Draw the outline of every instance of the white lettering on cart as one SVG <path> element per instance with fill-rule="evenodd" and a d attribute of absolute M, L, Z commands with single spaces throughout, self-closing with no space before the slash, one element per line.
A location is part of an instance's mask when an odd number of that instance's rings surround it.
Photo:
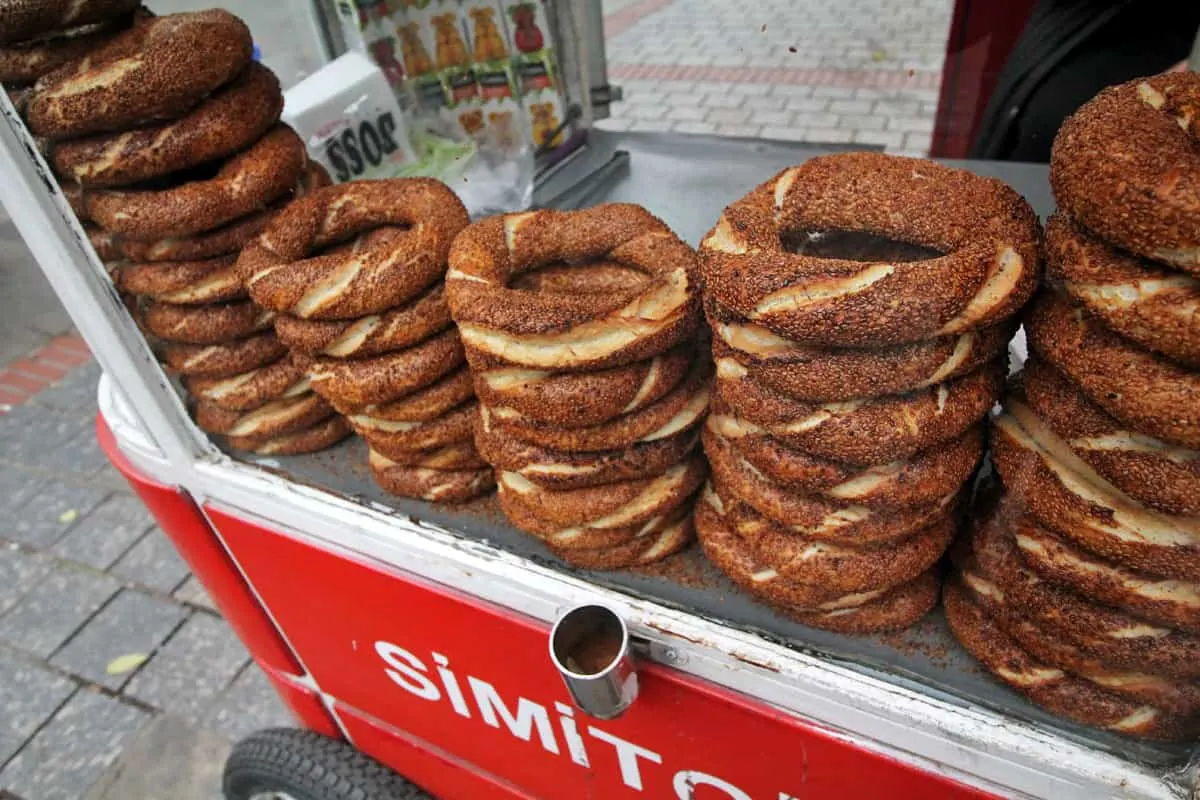
<path fill-rule="evenodd" d="M 449 661 L 447 657 L 435 651 L 432 655 L 447 695 L 454 710 L 461 716 L 470 719 L 471 714 L 456 677 L 453 672 L 448 669 Z"/>
<path fill-rule="evenodd" d="M 426 668 L 423 662 L 407 651 L 391 643 L 379 641 L 375 645 L 376 653 L 393 669 L 385 670 L 389 678 L 398 685 L 413 694 L 426 700 L 435 701 L 440 699 L 441 695 L 437 687 L 426 675 Z"/>
<path fill-rule="evenodd" d="M 753 800 L 750 796 L 731 784 L 721 779 L 703 772 L 688 770 L 677 772 L 674 778 L 673 784 L 678 800 L 693 800 L 696 786 L 706 786 L 721 790 L 734 800 Z"/>
<path fill-rule="evenodd" d="M 624 739 L 589 725 L 588 732 L 592 737 L 613 745 L 617 752 L 618 762 L 623 782 L 629 787 L 639 791 L 643 790 L 643 784 L 637 758 L 642 757 L 657 764 L 662 764 L 662 756 L 655 752 L 641 747 Z"/>
<path fill-rule="evenodd" d="M 574 719 L 574 708 L 562 702 L 555 702 L 555 709 L 560 715 L 560 724 L 564 740 L 567 746 L 568 753 L 575 764 L 589 768 L 590 764 L 584 742 L 578 731 L 577 725 Z"/>
<path fill-rule="evenodd" d="M 558 754 L 559 750 L 546 709 L 539 704 L 524 698 L 518 698 L 517 713 L 515 717 L 509 710 L 492 685 L 470 675 L 467 678 L 484 722 L 494 728 L 500 728 L 500 722 L 497 711 L 511 733 L 516 737 L 529 742 L 535 725 L 542 747 L 550 753 Z"/>

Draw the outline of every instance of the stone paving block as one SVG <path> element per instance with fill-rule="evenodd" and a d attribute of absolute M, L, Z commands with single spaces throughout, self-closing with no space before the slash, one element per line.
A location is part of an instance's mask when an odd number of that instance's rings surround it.
<path fill-rule="evenodd" d="M 0 615 L 15 606 L 22 597 L 39 583 L 52 570 L 52 561 L 39 553 L 21 550 L 14 544 L 0 546 Z"/>
<path fill-rule="evenodd" d="M 21 507 L 40 491 L 49 479 L 42 475 L 13 467 L 0 469 L 0 498 L 4 503 L 4 507 L 8 513 L 14 512 Z"/>
<path fill-rule="evenodd" d="M 208 711 L 213 702 L 234 679 L 249 660 L 249 654 L 227 623 L 208 614 L 195 612 L 171 637 L 129 683 L 123 693 L 185 719 L 199 719 Z"/>
<path fill-rule="evenodd" d="M 124 745 L 150 718 L 145 712 L 98 693 L 80 689 L 54 717 L 0 772 L 0 788 L 5 788 L 28 800 L 79 800 L 119 755 Z"/>
<path fill-rule="evenodd" d="M 133 590 L 124 590 L 99 612 L 50 659 L 53 665 L 98 684 L 116 690 L 129 681 L 134 672 L 115 675 L 107 674 L 106 667 L 116 658 L 133 654 L 151 655 L 186 617 L 186 611 L 174 603 L 157 599 Z"/>
<path fill-rule="evenodd" d="M 110 572 L 127 580 L 167 593 L 174 591 L 188 576 L 190 569 L 162 530 L 154 526 L 130 549 L 120 559 Z"/>
<path fill-rule="evenodd" d="M 749 121 L 753 124 L 760 124 L 766 126 L 790 126 L 794 116 L 792 112 L 788 111 L 756 111 L 751 116 Z"/>
<path fill-rule="evenodd" d="M 853 141 L 857 143 L 876 145 L 881 145 L 888 149 L 897 149 L 903 146 L 904 135 L 899 132 L 893 132 L 870 130 L 857 130 L 854 135 Z"/>
<path fill-rule="evenodd" d="M 116 494 L 107 499 L 75 524 L 51 549 L 55 555 L 106 571 L 154 525 L 153 519 L 143 505 L 131 495 Z"/>
<path fill-rule="evenodd" d="M 216 733 L 199 728 L 190 721 L 164 715 L 156 718 L 142 729 L 139 735 L 127 745 L 120 757 L 95 784 L 83 800 L 129 800 L 167 798 L 171 800 L 225 800 L 221 788 L 224 766 L 231 749 L 231 743 Z"/>
<path fill-rule="evenodd" d="M 670 120 L 685 122 L 694 122 L 703 120 L 708 112 L 706 108 L 692 106 L 674 107 L 667 113 L 666 118 Z"/>
<path fill-rule="evenodd" d="M 0 460 L 12 464 L 49 469 L 61 464 L 63 447 L 93 423 L 83 415 L 63 413 L 32 404 L 17 407 L 0 417 Z"/>
<path fill-rule="evenodd" d="M 771 140 L 784 141 L 800 142 L 811 141 L 806 129 L 799 127 L 766 127 L 761 130 L 762 138 Z"/>
<path fill-rule="evenodd" d="M 60 539 L 76 522 L 85 517 L 111 493 L 106 488 L 82 487 L 53 481 L 43 485 L 37 494 L 24 503 L 6 523 L 0 523 L 0 536 L 40 548 L 48 548 Z"/>
<path fill-rule="evenodd" d="M 717 125 L 718 131 L 720 135 L 743 138 L 758 138 L 762 133 L 762 126 L 736 123 L 725 123 Z"/>
<path fill-rule="evenodd" d="M 838 125 L 838 119 L 837 115 L 826 113 L 819 113 L 800 112 L 795 115 L 793 122 L 794 125 L 804 127 L 812 127 L 833 128 Z"/>
<path fill-rule="evenodd" d="M 710 108 L 714 108 L 735 109 L 740 107 L 747 98 L 740 95 L 726 93 L 708 92 L 703 97 L 703 105 Z"/>
<path fill-rule="evenodd" d="M 256 731 L 274 727 L 295 727 L 297 723 L 261 670 L 251 662 L 221 697 L 205 718 L 205 726 L 236 742 Z"/>
<path fill-rule="evenodd" d="M 193 575 L 188 578 L 173 595 L 176 600 L 214 612 L 219 613 L 215 604 L 201 582 Z"/>
<path fill-rule="evenodd" d="M 75 369 L 62 380 L 53 386 L 37 394 L 32 400 L 34 404 L 66 412 L 94 414 L 97 403 L 97 385 L 102 372 L 98 364 L 93 361 Z"/>
<path fill-rule="evenodd" d="M 914 132 L 932 134 L 934 122 L 932 118 L 914 117 L 892 115 L 888 118 L 887 129 L 909 132 Z"/>
<path fill-rule="evenodd" d="M 101 448 L 93 427 L 89 424 L 79 435 L 66 443 L 60 452 L 62 459 L 49 459 L 43 468 L 91 478 L 110 465 L 108 458 Z M 123 488 L 128 485 L 123 483 Z"/>
<path fill-rule="evenodd" d="M 837 99 L 831 101 L 828 109 L 830 113 L 845 114 L 860 114 L 865 115 L 870 114 L 873 105 L 870 101 L 853 99 Z"/>
<path fill-rule="evenodd" d="M 688 134 L 707 134 L 709 135 L 717 133 L 717 126 L 711 123 L 701 122 L 680 122 L 674 128 L 674 132 Z"/>
<path fill-rule="evenodd" d="M 838 127 L 856 131 L 869 130 L 882 131 L 886 125 L 886 118 L 884 117 L 866 114 L 843 114 L 839 116 Z"/>
<path fill-rule="evenodd" d="M 0 651 L 0 764 L 4 763 L 15 754 L 20 747 L 75 691 L 76 684 L 32 662 L 20 659 Z"/>
<path fill-rule="evenodd" d="M 717 124 L 746 124 L 750 118 L 751 112 L 747 110 L 739 109 L 729 109 L 717 108 L 708 112 L 705 121 L 711 122 Z"/>
<path fill-rule="evenodd" d="M 904 138 L 904 149 L 912 151 L 928 152 L 932 143 L 932 133 L 907 133 Z"/>
<path fill-rule="evenodd" d="M 807 131 L 806 141 L 817 143 L 848 143 L 852 141 L 853 135 L 853 131 L 834 128 L 809 128 Z"/>
<path fill-rule="evenodd" d="M 767 94 L 769 95 L 752 95 L 744 97 L 742 108 L 743 107 L 757 112 L 762 111 L 778 111 L 784 108 L 787 99 L 782 97 Z"/>
<path fill-rule="evenodd" d="M 0 642 L 42 658 L 47 658 L 65 642 L 105 603 L 119 590 L 119 583 L 110 577 L 67 565 L 56 564 L 49 573 L 12 608 L 0 618 Z"/>

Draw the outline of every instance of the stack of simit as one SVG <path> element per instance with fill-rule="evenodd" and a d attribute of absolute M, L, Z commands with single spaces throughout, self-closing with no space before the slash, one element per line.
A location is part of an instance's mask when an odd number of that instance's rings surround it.
<path fill-rule="evenodd" d="M 44 139 L 47 158 L 83 220 L 119 291 L 129 299 L 144 330 L 155 338 L 166 368 L 182 376 L 193 399 L 196 422 L 206 431 L 226 435 L 231 446 L 266 454 L 307 452 L 328 446 L 346 435 L 346 425 L 308 386 L 302 368 L 270 331 L 270 317 L 248 300 L 234 263 L 241 248 L 278 209 L 303 192 L 328 180 L 321 168 L 309 164 L 302 141 L 279 120 L 283 93 L 269 69 L 251 61 L 251 34 L 238 18 L 222 10 L 142 19 L 100 47 L 40 78 L 24 109 L 30 130 Z"/>
<path fill-rule="evenodd" d="M 714 405 L 703 435 L 713 480 L 697 510 L 697 531 L 708 557 L 744 589 L 803 624 L 846 633 L 904 628 L 934 607 L 938 596 L 936 564 L 954 535 L 956 504 L 982 453 L 983 419 L 1000 394 L 1015 315 L 1034 290 L 1038 277 L 1038 223 L 1026 201 L 1001 182 L 926 161 L 868 153 L 824 156 L 785 171 L 729 207 L 700 247 L 717 378 Z M 913 260 L 853 260 L 792 252 L 797 238 L 862 240 L 863 234 L 933 251 Z"/>
<path fill-rule="evenodd" d="M 656 218 L 637 205 L 611 204 L 574 212 L 542 211 L 493 217 L 471 225 L 455 242 L 446 287 L 451 310 L 462 336 L 483 409 L 475 436 L 480 453 L 496 468 L 501 507 L 514 525 L 544 541 L 564 561 L 583 568 L 616 569 L 657 561 L 683 549 L 692 539 L 691 505 L 707 471 L 698 447 L 698 429 L 708 409 L 711 368 L 696 346 L 700 302 L 693 251 Z"/>
<path fill-rule="evenodd" d="M 947 616 L 956 635 L 990 670 L 1040 705 L 1082 723 L 1148 739 L 1188 739 L 1200 731 L 1200 285 L 1200 75 L 1173 73 L 1108 88 L 1084 106 L 1060 129 L 1053 151 L 1050 179 L 1060 208 L 1046 228 L 1049 286 L 1032 306 L 1025 323 L 1031 355 L 992 427 L 993 457 L 1007 493 L 975 532 L 959 575 L 947 589 Z"/>

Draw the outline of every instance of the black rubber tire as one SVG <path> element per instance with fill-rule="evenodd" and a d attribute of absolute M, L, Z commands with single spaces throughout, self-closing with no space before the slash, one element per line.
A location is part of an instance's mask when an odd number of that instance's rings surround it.
<path fill-rule="evenodd" d="M 397 800 L 427 798 L 425 793 L 393 771 L 341 741 L 330 739 L 313 732 L 295 729 L 272 729 L 255 733 L 237 744 L 226 762 L 223 780 L 223 790 L 227 800 L 248 800 L 255 795 L 270 792 L 282 792 L 298 800 Z"/>

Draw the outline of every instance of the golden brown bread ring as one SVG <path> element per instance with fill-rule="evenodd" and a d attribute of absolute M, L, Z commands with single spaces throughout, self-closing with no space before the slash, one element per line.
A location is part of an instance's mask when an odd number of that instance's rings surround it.
<path fill-rule="evenodd" d="M 729 526 L 724 515 L 725 508 L 717 494 L 708 487 L 702 494 L 695 507 L 695 523 L 697 535 L 707 557 L 737 585 L 755 598 L 801 624 L 844 633 L 863 633 L 904 628 L 916 622 L 937 603 L 938 581 L 933 571 L 927 571 L 913 580 L 890 589 L 878 589 L 839 595 L 820 586 L 790 581 L 764 567 L 752 550 Z"/>
<path fill-rule="evenodd" d="M 197 305 L 227 302 L 244 298 L 246 293 L 236 268 L 236 256 L 228 255 L 202 261 L 174 262 L 153 262 L 138 264 L 122 264 L 116 282 L 118 290 L 166 303 L 184 305 Z"/>
<path fill-rule="evenodd" d="M 371 452 L 382 465 L 385 460 L 400 466 L 451 471 L 484 469 L 490 466 L 478 453 L 472 440 L 467 439 L 431 449 L 409 451 L 405 450 L 397 451 L 389 455 L 372 449 Z"/>
<path fill-rule="evenodd" d="M 82 188 L 76 185 L 66 184 L 60 184 L 59 187 L 63 194 L 68 205 L 72 211 L 80 221 L 85 223 L 90 221 L 90 217 L 87 210 L 87 206 L 85 194 Z"/>
<path fill-rule="evenodd" d="M 1025 322 L 1030 349 L 1061 371 L 1094 402 L 1136 431 L 1182 446 L 1200 450 L 1200 371 L 1191 371 L 1139 347 L 1109 331 L 1098 320 L 1055 293 L 1044 293 L 1034 304 Z"/>
<path fill-rule="evenodd" d="M 1004 362 L 995 362 L 976 371 L 948 382 L 906 394 L 825 404 L 808 404 L 775 394 L 747 377 L 733 379 L 718 375 L 712 413 L 734 418 L 745 437 L 771 436 L 783 443 L 821 458 L 861 465 L 882 464 L 911 457 L 916 453 L 958 437 L 984 417 L 999 398 L 1003 384 Z"/>
<path fill-rule="evenodd" d="M 994 325 L 1014 315 L 1032 294 L 1038 281 L 1039 228 L 1036 216 L 1022 197 L 1000 181 L 927 161 L 858 151 L 819 157 L 784 171 L 729 206 L 700 246 L 700 262 L 708 294 L 741 316 L 797 341 L 825 346 L 854 347 L 892 345 L 947 336 Z M 827 230 L 861 231 L 931 248 L 946 255 L 917 261 L 865 262 L 787 253 L 782 233 Z"/>
<path fill-rule="evenodd" d="M 698 431 L 690 429 L 659 440 L 639 443 L 625 449 L 580 453 L 570 453 L 521 442 L 490 428 L 481 418 L 475 432 L 475 439 L 482 455 L 498 470 L 515 473 L 542 487 L 558 490 L 576 489 L 644 478 L 659 474 L 685 459 L 695 448 L 699 440 Z"/>
<path fill-rule="evenodd" d="M 1041 579 L 1023 561 L 1004 516 L 1009 510 L 1001 506 L 997 514 L 976 523 L 970 540 L 977 567 L 1004 592 L 1027 619 L 1050 633 L 1063 637 L 1092 654 L 1114 669 L 1143 671 L 1148 673 L 1188 679 L 1200 678 L 1200 637 L 1169 627 L 1158 626 L 1119 609 L 1087 601 L 1073 592 Z"/>
<path fill-rule="evenodd" d="M 175 344 L 164 346 L 160 354 L 168 370 L 178 375 L 213 379 L 224 378 L 253 370 L 281 360 L 288 352 L 272 332 L 269 331 L 225 344 L 204 346 Z"/>
<path fill-rule="evenodd" d="M 1094 555 L 1072 544 L 1043 526 L 1029 513 L 1020 509 L 1015 497 L 1004 512 L 1015 543 L 1025 564 L 1045 580 L 1069 589 L 1090 600 L 1122 609 L 1156 624 L 1200 634 L 1200 583 L 1156 578 Z"/>
<path fill-rule="evenodd" d="M 199 345 L 215 345 L 246 337 L 271 328 L 273 313 L 261 310 L 251 302 L 232 303 L 200 306 L 184 306 L 161 303 L 147 303 L 143 309 L 140 322 L 148 332 L 168 342 Z"/>
<path fill-rule="evenodd" d="M 1200 280 L 1120 251 L 1093 237 L 1061 213 L 1050 217 L 1046 227 L 1048 277 L 1065 293 L 1117 333 L 1190 368 L 1200 368 Z"/>
<path fill-rule="evenodd" d="M 567 373 L 511 367 L 482 371 L 476 375 L 476 393 L 487 406 L 511 408 L 531 421 L 566 428 L 594 426 L 642 409 L 659 400 L 676 388 L 688 373 L 692 359 L 701 358 L 690 341 L 650 359 L 594 372 Z"/>
<path fill-rule="evenodd" d="M 515 473 L 501 472 L 497 475 L 502 509 L 516 527 L 538 536 L 549 536 L 570 528 L 592 528 L 604 530 L 627 529 L 645 524 L 674 510 L 691 497 L 705 480 L 708 468 L 702 457 L 697 454 L 654 477 L 580 489 L 558 491 L 544 488 Z"/>
<path fill-rule="evenodd" d="M 162 124 L 114 134 L 104 134 L 61 142 L 51 147 L 49 159 L 59 177 L 87 188 L 124 186 L 154 179 L 229 156 L 250 146 L 278 121 L 283 105 L 283 95 L 277 78 L 270 69 L 252 62 L 231 82 L 221 88 L 181 119 Z"/>
<path fill-rule="evenodd" d="M 1200 713 L 1200 685 L 1189 681 L 1151 675 L 1136 671 L 1113 670 L 1080 647 L 1043 630 L 1026 619 L 1020 610 L 1009 605 L 1003 592 L 982 570 L 971 564 L 959 574 L 958 580 L 972 600 L 1006 634 L 1034 658 L 1054 668 L 1065 670 L 1112 693 L 1148 704 L 1174 714 L 1189 715 Z"/>
<path fill-rule="evenodd" d="M 464 363 L 463 349 L 457 331 L 450 329 L 409 349 L 371 358 L 347 360 L 320 357 L 312 360 L 310 375 L 314 389 L 342 408 L 355 409 L 370 405 L 386 404 L 434 384 Z"/>
<path fill-rule="evenodd" d="M 360 415 L 348 416 L 347 420 L 355 431 L 366 440 L 372 449 L 394 460 L 404 463 L 413 451 L 423 451 L 447 446 L 471 438 L 479 415 L 478 403 L 468 402 L 441 417 L 426 422 L 399 422 L 375 419 Z"/>
<path fill-rule="evenodd" d="M 1142 78 L 1105 89 L 1064 122 L 1055 139 L 1051 157 L 1051 184 L 1058 204 L 1085 227 L 1107 241 L 1126 250 L 1200 275 L 1200 156 L 1196 148 L 1197 129 L 1180 124 L 1197 115 L 1200 75 L 1186 71 Z"/>
<path fill-rule="evenodd" d="M 232 448 L 251 452 L 261 456 L 285 456 L 306 454 L 328 449 L 350 435 L 351 429 L 342 417 L 335 415 L 308 428 L 275 436 L 264 437 L 260 436 L 226 437 L 227 444 Z"/>
<path fill-rule="evenodd" d="M 702 442 L 711 467 L 713 484 L 725 502 L 740 501 L 762 515 L 784 526 L 793 534 L 836 544 L 862 545 L 871 542 L 893 541 L 910 535 L 934 523 L 949 512 L 957 496 L 957 491 L 934 502 L 918 507 L 890 509 L 871 509 L 866 506 L 798 493 L 772 481 L 735 453 L 727 441 L 706 428 L 702 434 Z"/>
<path fill-rule="evenodd" d="M 938 501 L 962 487 L 974 470 L 982 454 L 983 424 L 975 425 L 957 438 L 916 454 L 908 461 L 899 460 L 866 468 L 821 458 L 787 446 L 769 436 L 745 436 L 745 428 L 736 418 L 720 414 L 710 414 L 706 424 L 713 434 L 726 440 L 734 452 L 772 481 L 801 492 L 820 495 L 835 501 L 852 502 L 871 507 L 919 506 Z"/>
<path fill-rule="evenodd" d="M 548 546 L 551 552 L 561 560 L 576 568 L 603 571 L 622 569 L 654 563 L 676 554 L 687 548 L 695 538 L 693 522 L 689 508 L 683 507 L 678 518 L 662 526 L 660 530 L 631 539 L 626 542 L 608 547 L 593 548 Z"/>
<path fill-rule="evenodd" d="M 309 164 L 303 143 L 291 128 L 280 123 L 247 149 L 225 161 L 213 177 L 189 181 L 163 189 L 96 189 L 85 194 L 89 217 L 108 231 L 123 237 L 145 239 L 189 236 L 214 229 L 266 208 L 297 187 Z"/>
<path fill-rule="evenodd" d="M 736 377 L 743 374 L 766 387 L 806 402 L 833 402 L 907 392 L 927 387 L 967 374 L 1002 355 L 1018 324 L 1012 320 L 986 328 L 957 335 L 885 348 L 861 349 L 831 348 L 799 344 L 774 334 L 767 328 L 742 321 L 710 300 L 707 304 L 709 320 L 713 329 L 713 356 L 720 374 Z"/>
<path fill-rule="evenodd" d="M 957 580 L 951 580 L 946 585 L 943 597 L 947 621 L 954 636 L 966 650 L 998 678 L 1039 706 L 1082 724 L 1107 729 L 1135 737 L 1156 740 L 1182 740 L 1194 735 L 1197 728 L 1196 718 L 1177 715 L 1115 695 L 1082 678 L 1077 678 L 1037 660 L 1024 650 L 975 604 Z"/>
<path fill-rule="evenodd" d="M 232 437 L 275 437 L 307 429 L 328 418 L 334 413 L 331 407 L 317 395 L 310 393 L 293 397 L 276 399 L 259 408 L 245 413 L 223 409 L 213 404 L 201 401 L 194 404 L 193 414 L 197 425 L 204 431 Z"/>
<path fill-rule="evenodd" d="M 82 226 L 87 237 L 98 258 L 107 265 L 110 262 L 116 262 L 123 259 L 123 254 L 115 237 L 89 222 L 84 221 Z"/>
<path fill-rule="evenodd" d="M 1006 400 L 1006 413 L 994 418 L 991 431 L 992 457 L 1006 488 L 1026 505 L 1048 527 L 1090 551 L 1150 574 L 1193 582 L 1200 581 L 1200 517 L 1171 516 L 1142 505 L 1112 485 L 1085 463 L 1023 403 L 1023 394 L 1015 389 Z"/>
<path fill-rule="evenodd" d="M 445 184 L 427 177 L 373 181 L 358 181 L 317 191 L 296 202 L 275 217 L 257 241 L 244 250 L 239 264 L 253 298 L 265 307 L 307 319 L 352 319 L 383 312 L 413 299 L 443 276 L 452 239 L 469 223 L 468 215 L 460 200 Z M 405 234 L 355 253 L 314 254 L 322 248 L 382 227 L 407 227 Z"/>
<path fill-rule="evenodd" d="M 393 462 L 373 450 L 369 456 L 369 464 L 373 478 L 380 487 L 390 494 L 441 503 L 463 503 L 483 495 L 490 491 L 495 485 L 494 473 L 490 468 L 467 470 L 445 470 L 403 466 Z"/>
<path fill-rule="evenodd" d="M 1140 502 L 1171 514 L 1200 517 L 1200 451 L 1175 446 L 1131 430 L 1089 400 L 1060 373 L 1036 355 L 1027 360 L 1021 374 L 1027 402 L 1040 419 L 1056 434 L 1067 442 L 1072 451 L 1118 488 Z"/>
<path fill-rule="evenodd" d="M 144 20 L 100 48 L 40 79 L 28 104 L 25 116 L 33 133 L 57 140 L 102 132 L 128 130 L 150 121 L 179 118 L 211 92 L 230 81 L 250 63 L 252 55 L 251 33 L 242 21 L 228 11 L 214 10 L 170 15 Z M 123 2 L 123 11 L 130 11 L 137 3 Z"/>
<path fill-rule="evenodd" d="M 45 75 L 94 50 L 130 27 L 134 22 L 152 16 L 144 9 L 138 8 L 132 11 L 89 24 L 74 26 L 67 29 L 56 29 L 33 38 L 0 46 L 0 84 L 24 86 L 32 84 Z"/>
<path fill-rule="evenodd" d="M 104 22 L 134 11 L 140 4 L 140 0 L 35 0 L 31 2 L 7 3 L 4 9 L 4 25 L 0 35 L 0 45 L 34 39 L 53 31 Z"/>
<path fill-rule="evenodd" d="M 242 412 L 258 408 L 275 399 L 296 397 L 310 392 L 309 382 L 305 376 L 306 364 L 301 360 L 289 355 L 269 365 L 244 373 L 224 378 L 187 377 L 183 382 L 190 394 L 198 400 L 226 410 Z"/>
<path fill-rule="evenodd" d="M 531 421 L 512 409 L 491 407 L 484 410 L 484 422 L 496 430 L 498 435 L 511 436 L 529 444 L 567 452 L 592 452 L 621 449 L 659 440 L 694 428 L 702 423 L 708 412 L 710 392 L 710 367 L 707 361 L 698 358 L 686 379 L 660 400 L 641 409 L 595 426 L 572 428 L 560 428 Z"/>
<path fill-rule="evenodd" d="M 700 288 L 695 279 L 695 253 L 672 233 L 665 224 L 638 205 L 608 204 L 581 211 L 538 211 L 492 217 L 470 225 L 454 242 L 447 279 L 448 301 L 476 370 L 493 363 L 544 369 L 579 370 L 621 365 L 650 358 L 692 335 L 698 322 Z M 640 277 L 625 282 L 611 281 L 600 291 L 563 291 L 551 285 L 523 289 L 512 285 L 524 273 L 554 264 L 587 265 L 601 259 Z"/>
<path fill-rule="evenodd" d="M 320 355 L 343 358 L 363 358 L 398 351 L 418 344 L 453 324 L 444 298 L 444 285 L 439 282 L 410 303 L 379 314 L 372 314 L 354 321 L 322 320 L 307 320 L 285 314 L 277 316 L 275 327 L 280 338 L 294 351 L 315 356 Z"/>
<path fill-rule="evenodd" d="M 465 365 L 427 387 L 387 403 L 362 406 L 343 406 L 335 402 L 334 407 L 341 413 L 347 415 L 363 415 L 377 419 L 401 422 L 425 422 L 438 418 L 474 398 L 474 389 L 469 370 Z"/>

